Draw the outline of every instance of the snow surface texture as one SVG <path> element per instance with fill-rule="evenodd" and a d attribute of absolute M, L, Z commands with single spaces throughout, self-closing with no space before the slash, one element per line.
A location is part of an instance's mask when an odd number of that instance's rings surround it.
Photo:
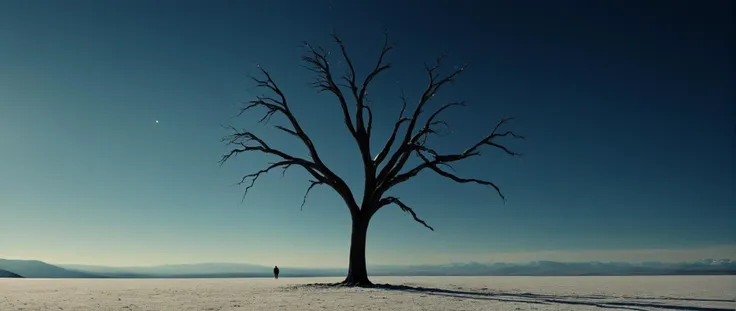
<path fill-rule="evenodd" d="M 339 278 L 226 279 L 0 279 L 0 311 L 19 310 L 229 310 L 444 310 L 597 310 L 608 309 L 631 310 L 736 310 L 736 276 L 670 276 L 642 277 L 620 277 L 374 277 L 373 282 L 394 284 L 390 287 L 373 289 L 324 287 L 306 284 L 336 282 Z"/>

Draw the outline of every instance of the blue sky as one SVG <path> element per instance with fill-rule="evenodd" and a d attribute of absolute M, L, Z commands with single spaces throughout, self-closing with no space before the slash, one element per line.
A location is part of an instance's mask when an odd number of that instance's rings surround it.
<path fill-rule="evenodd" d="M 242 156 L 220 168 L 216 162 L 227 149 L 219 140 L 226 133 L 221 123 L 254 130 L 275 145 L 303 156 L 304 152 L 295 140 L 254 122 L 255 115 L 234 119 L 239 103 L 261 93 L 247 78 L 259 64 L 269 70 L 291 99 L 293 109 L 329 166 L 354 186 L 363 180 L 357 149 L 344 128 L 336 99 L 309 88 L 310 73 L 299 66 L 303 39 L 335 50 L 328 33 L 337 28 L 364 77 L 378 54 L 385 28 L 397 46 L 388 59 L 395 65 L 373 85 L 376 136 L 386 137 L 400 108 L 400 90 L 415 102 L 427 82 L 422 63 L 447 53 L 447 70 L 467 62 L 468 68 L 455 84 L 438 93 L 432 107 L 453 100 L 466 100 L 470 106 L 446 114 L 455 134 L 434 141 L 434 147 L 448 151 L 461 150 L 487 133 L 498 118 L 511 115 L 520 117 L 511 127 L 529 138 L 511 145 L 525 155 L 520 160 L 489 149 L 483 157 L 454 166 L 462 175 L 497 181 L 509 200 L 504 204 L 492 190 L 478 185 L 458 185 L 427 172 L 395 192 L 437 231 L 431 232 L 394 207 L 382 209 L 370 224 L 367 255 L 369 264 L 402 264 L 503 260 L 688 260 L 704 257 L 736 257 L 736 194 L 736 139 L 734 97 L 733 22 L 731 1 L 438 1 L 269 1 L 65 1 L 13 0 L 0 2 L 0 219 L 0 257 L 37 259 L 60 263 L 134 265 L 223 261 L 300 266 L 347 266 L 350 214 L 339 197 L 326 187 L 314 188 L 303 211 L 298 210 L 309 178 L 300 170 L 263 176 L 241 204 L 242 187 L 232 186 L 244 174 L 260 168 L 271 159 L 257 155 Z"/>

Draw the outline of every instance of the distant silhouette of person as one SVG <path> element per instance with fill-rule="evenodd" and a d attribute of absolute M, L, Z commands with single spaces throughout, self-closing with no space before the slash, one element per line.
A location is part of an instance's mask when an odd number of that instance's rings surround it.
<path fill-rule="evenodd" d="M 278 266 L 275 266 L 273 270 L 274 275 L 275 279 L 278 279 L 279 271 L 279 270 Z"/>

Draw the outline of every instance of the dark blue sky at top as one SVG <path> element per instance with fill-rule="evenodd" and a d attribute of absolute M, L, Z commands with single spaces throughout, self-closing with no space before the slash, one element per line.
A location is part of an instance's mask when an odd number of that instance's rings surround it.
<path fill-rule="evenodd" d="M 293 109 L 330 166 L 358 190 L 362 177 L 358 153 L 344 127 L 336 99 L 309 88 L 310 73 L 299 66 L 304 40 L 330 48 L 336 67 L 342 64 L 328 34 L 334 30 L 343 38 L 363 78 L 378 56 L 385 29 L 397 48 L 388 55 L 394 67 L 376 81 L 370 92 L 376 117 L 374 145 L 381 146 L 398 114 L 402 89 L 413 104 L 427 83 L 422 63 L 445 53 L 446 72 L 465 63 L 468 69 L 430 103 L 432 108 L 452 100 L 467 100 L 468 107 L 452 110 L 445 116 L 455 133 L 431 141 L 444 152 L 460 151 L 484 136 L 501 116 L 519 117 L 510 127 L 528 138 L 508 144 L 525 155 L 518 160 L 488 148 L 483 157 L 454 166 L 462 176 L 490 179 L 499 184 L 509 200 L 504 204 L 491 189 L 475 185 L 458 185 L 428 173 L 394 191 L 438 230 L 431 233 L 393 206 L 378 213 L 369 232 L 368 258 L 371 262 L 423 261 L 427 254 L 479 254 L 521 251 L 566 251 L 604 249 L 668 249 L 735 245 L 733 220 L 736 216 L 736 110 L 734 106 L 734 22 L 732 1 L 65 1 L 2 1 L 0 15 L 0 213 L 15 220 L 0 235 L 7 256 L 45 257 L 60 261 L 143 264 L 157 262 L 225 260 L 268 262 L 319 250 L 309 261 L 345 260 L 350 226 L 345 204 L 327 188 L 315 188 L 302 213 L 298 210 L 309 176 L 297 170 L 265 176 L 240 204 L 242 188 L 230 186 L 243 174 L 260 168 L 270 160 L 258 155 L 242 156 L 220 168 L 216 162 L 226 149 L 219 141 L 225 124 L 247 127 L 288 151 L 305 156 L 298 142 L 256 122 L 260 114 L 233 119 L 239 103 L 261 93 L 247 78 L 260 65 L 269 70 L 288 95 Z M 120 257 L 123 252 L 136 252 L 137 258 Z"/>

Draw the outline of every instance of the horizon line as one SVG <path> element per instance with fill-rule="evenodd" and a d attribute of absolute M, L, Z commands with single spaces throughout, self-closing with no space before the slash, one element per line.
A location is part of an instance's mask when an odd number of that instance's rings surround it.
<path fill-rule="evenodd" d="M 616 263 L 633 264 L 645 264 L 649 263 L 658 264 L 670 264 L 672 265 L 697 263 L 710 260 L 715 261 L 723 261 L 736 262 L 736 258 L 703 258 L 698 260 L 672 261 L 618 261 L 614 260 L 608 261 L 603 260 L 577 261 L 536 260 L 520 262 L 505 262 L 497 261 L 479 262 L 475 261 L 457 262 L 451 262 L 443 264 L 370 264 L 367 266 L 380 267 L 434 267 L 457 264 L 473 264 L 488 265 L 499 264 L 526 265 L 535 263 L 546 262 L 570 264 L 593 263 L 616 264 Z M 146 265 L 138 266 L 118 266 L 110 265 L 59 263 L 35 259 L 5 258 L 0 258 L 0 260 L 19 261 L 36 261 L 63 268 L 63 266 L 84 266 L 106 268 L 155 268 L 169 266 L 186 266 L 209 265 L 223 264 L 246 265 L 268 268 L 271 266 L 242 262 L 203 262 L 178 264 L 174 263 L 170 264 Z M 311 269 L 318 270 L 341 269 L 346 269 L 346 267 L 314 267 L 304 266 L 296 267 L 284 265 L 283 268 Z"/>
<path fill-rule="evenodd" d="M 723 259 L 736 260 L 736 244 L 730 245 L 712 245 L 697 247 L 673 249 L 625 249 L 591 250 L 552 250 L 505 252 L 465 252 L 443 253 L 420 253 L 413 257 L 422 260 L 409 260 L 400 254 L 392 252 L 383 252 L 376 254 L 377 259 L 368 258 L 368 265 L 373 266 L 426 266 L 465 263 L 524 263 L 548 261 L 565 263 L 598 262 L 614 262 L 643 263 L 647 262 L 680 263 L 694 262 L 709 259 L 721 260 Z M 35 260 L 58 265 L 79 265 L 113 267 L 123 268 L 128 267 L 152 267 L 172 265 L 221 264 L 238 264 L 268 267 L 272 264 L 261 264 L 264 260 L 273 262 L 280 266 L 296 268 L 330 268 L 347 266 L 347 260 L 332 258 L 303 258 L 297 261 L 266 258 L 255 257 L 244 254 L 240 256 L 227 255 L 192 258 L 186 262 L 167 262 L 165 257 L 158 255 L 155 261 L 139 257 L 139 261 L 113 260 L 100 260 L 104 258 L 81 257 L 41 253 L 5 254 L 0 250 L 0 258 L 31 261 Z M 240 259 L 249 259 L 254 261 L 247 262 Z"/>

